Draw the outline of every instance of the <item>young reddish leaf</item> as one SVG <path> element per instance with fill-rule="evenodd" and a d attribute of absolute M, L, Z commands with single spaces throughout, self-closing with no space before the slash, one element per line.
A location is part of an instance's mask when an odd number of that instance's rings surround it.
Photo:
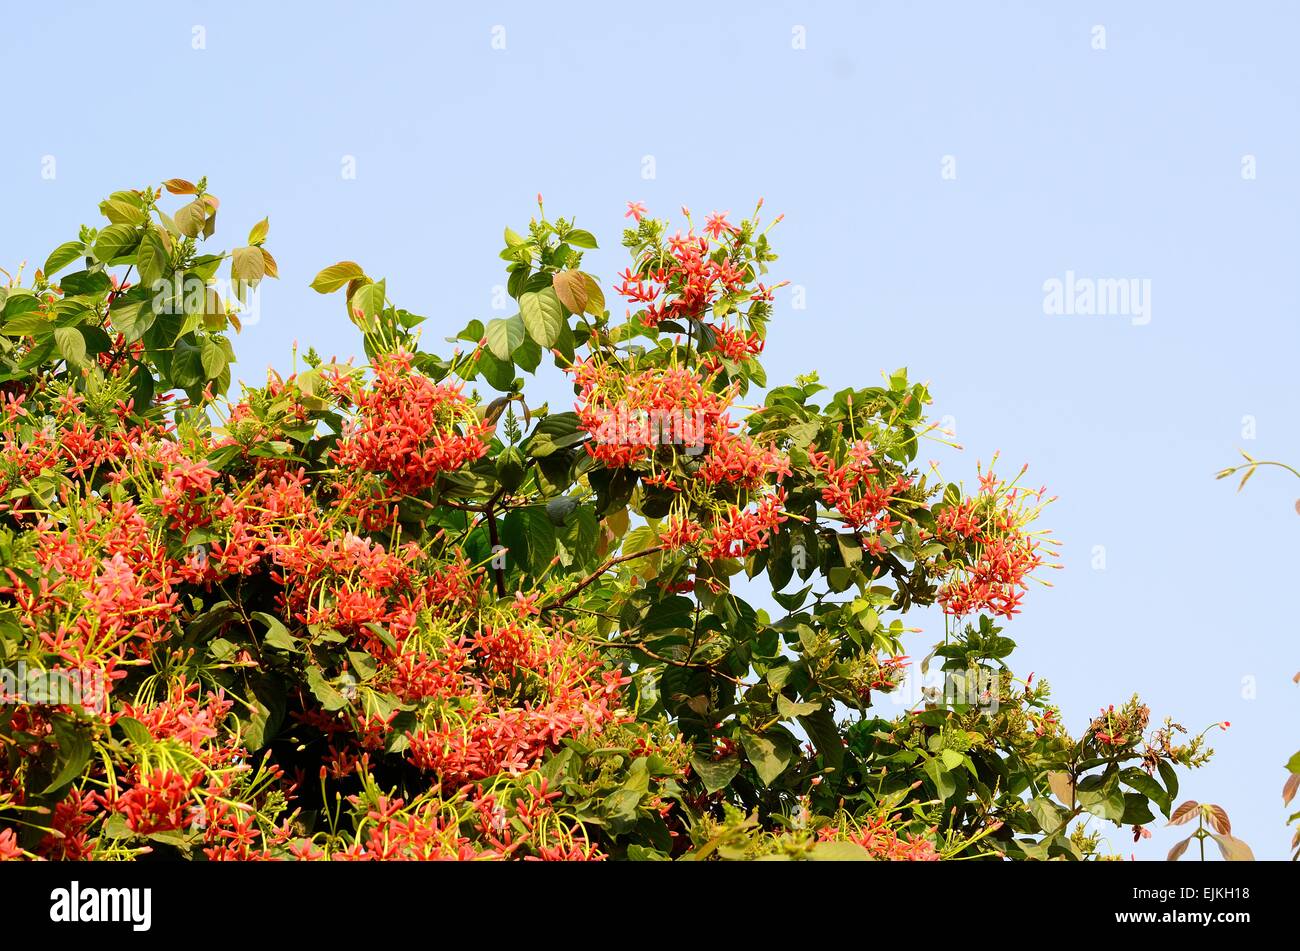
<path fill-rule="evenodd" d="M 1191 821 L 1196 815 L 1200 807 L 1198 802 L 1190 800 L 1178 806 L 1174 811 L 1167 825 L 1180 825 Z"/>
<path fill-rule="evenodd" d="M 559 299 L 572 314 L 579 314 L 585 312 L 588 303 L 586 276 L 581 272 L 573 270 L 564 270 L 555 274 L 553 280 L 553 286 Z"/>
<path fill-rule="evenodd" d="M 1210 804 L 1206 807 L 1209 814 L 1208 818 L 1211 826 L 1218 832 L 1225 835 L 1231 834 L 1231 825 L 1227 813 L 1221 806 L 1214 804 Z"/>

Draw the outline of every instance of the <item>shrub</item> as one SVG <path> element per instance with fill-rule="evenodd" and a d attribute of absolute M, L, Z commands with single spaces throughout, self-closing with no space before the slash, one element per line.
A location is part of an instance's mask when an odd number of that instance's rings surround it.
<path fill-rule="evenodd" d="M 1051 537 L 1035 527 L 1047 493 L 983 469 L 973 492 L 916 464 L 930 394 L 899 369 L 877 386 L 828 393 L 813 374 L 770 388 L 760 359 L 776 293 L 767 225 L 716 214 L 675 234 L 632 202 L 615 317 L 582 258 L 594 235 L 540 211 L 522 234 L 507 228 L 501 253 L 518 314 L 464 327 L 450 356 L 422 349 L 419 317 L 390 303 L 384 286 L 351 261 L 325 268 L 312 286 L 341 296 L 361 335 L 367 366 L 323 361 L 310 349 L 292 374 L 229 395 L 239 300 L 277 272 L 263 220 L 233 252 L 210 250 L 219 202 L 199 183 L 171 179 L 163 188 L 116 192 L 99 206 L 109 223 L 57 248 L 31 280 L 0 289 L 0 646 L 11 701 L 0 714 L 0 856 L 58 858 L 542 858 L 1086 858 L 1100 854 L 1092 820 L 1140 829 L 1177 796 L 1176 766 L 1199 766 L 1209 751 L 1172 721 L 1156 727 L 1139 699 L 1105 708 L 1074 737 L 1066 732 L 1043 679 L 1014 677 L 1003 624 L 1053 559 Z M 939 604 L 947 629 L 925 664 L 946 675 L 946 689 L 882 712 L 881 700 L 903 687 L 908 610 Z M 568 375 L 575 405 L 555 410 L 526 400 L 523 377 L 544 371 Z"/>

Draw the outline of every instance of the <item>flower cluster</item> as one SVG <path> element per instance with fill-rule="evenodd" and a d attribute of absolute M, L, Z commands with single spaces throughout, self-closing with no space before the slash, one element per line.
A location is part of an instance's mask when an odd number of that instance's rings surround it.
<path fill-rule="evenodd" d="M 938 598 L 944 611 L 954 617 L 985 611 L 1008 618 L 1018 613 L 1030 578 L 1039 568 L 1047 566 L 1051 541 L 1027 528 L 1050 499 L 1044 499 L 1045 489 L 1029 491 L 997 478 L 991 469 L 981 474 L 979 494 L 942 508 L 936 515 L 937 536 L 961 552 L 965 559 L 955 562 Z"/>

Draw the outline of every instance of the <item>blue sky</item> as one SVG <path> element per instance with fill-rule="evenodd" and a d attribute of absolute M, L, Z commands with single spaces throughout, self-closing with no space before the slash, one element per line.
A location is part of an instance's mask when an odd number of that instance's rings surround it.
<path fill-rule="evenodd" d="M 502 226 L 526 224 L 540 190 L 551 213 L 572 216 L 603 240 L 586 264 L 607 279 L 624 265 L 617 242 L 629 198 L 664 216 L 676 209 L 749 211 L 760 194 L 783 221 L 774 273 L 805 289 L 804 310 L 780 303 L 765 358 L 774 382 L 815 368 L 832 387 L 871 384 L 898 365 L 931 382 L 937 417 L 952 416 L 964 453 L 934 447 L 947 477 L 970 479 L 994 450 L 1060 496 L 1046 516 L 1065 545 L 1054 589 L 1036 589 L 1008 633 L 1020 643 L 1017 670 L 1049 678 L 1072 728 L 1134 692 L 1193 729 L 1230 719 L 1212 765 L 1183 779 L 1183 796 L 1222 804 L 1259 858 L 1286 857 L 1281 764 L 1300 745 L 1296 590 L 1299 483 L 1277 471 L 1259 475 L 1242 495 L 1212 477 L 1244 448 L 1258 456 L 1300 460 L 1296 363 L 1300 348 L 1300 64 L 1292 49 L 1300 18 L 1292 3 L 665 3 L 646 5 L 485 3 L 454 10 L 416 3 L 220 3 L 28 4 L 0 31 L 0 81 L 9 94 L 0 148 L 0 266 L 37 265 L 115 189 L 204 174 L 223 201 L 217 235 L 234 244 L 265 214 L 282 279 L 264 289 L 261 320 L 238 339 L 238 376 L 257 383 L 266 364 L 286 367 L 295 339 L 343 357 L 360 349 L 338 301 L 307 289 L 316 270 L 339 259 L 357 259 L 408 309 L 428 315 L 431 339 L 491 315 Z M 1044 282 L 1078 278 L 1149 281 L 1149 318 L 1045 314 Z M 1125 831 L 1109 835 L 1116 850 L 1158 859 L 1177 837 L 1163 828 L 1135 847 Z"/>

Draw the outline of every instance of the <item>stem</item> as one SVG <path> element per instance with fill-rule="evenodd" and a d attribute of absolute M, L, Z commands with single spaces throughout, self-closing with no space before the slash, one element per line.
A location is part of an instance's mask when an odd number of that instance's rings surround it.
<path fill-rule="evenodd" d="M 658 545 L 649 548 L 611 558 L 573 587 L 541 608 L 542 611 L 548 611 L 561 606 L 570 600 L 583 590 L 598 580 L 609 569 L 619 564 L 662 551 L 664 546 Z"/>

